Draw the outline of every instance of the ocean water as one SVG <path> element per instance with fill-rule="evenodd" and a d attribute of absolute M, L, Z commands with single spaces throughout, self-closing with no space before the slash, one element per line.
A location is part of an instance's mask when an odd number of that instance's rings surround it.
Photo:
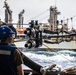
<path fill-rule="evenodd" d="M 67 68 L 76 66 L 76 41 L 72 42 L 74 41 L 70 42 L 63 42 L 59 44 L 54 44 L 50 45 L 50 44 L 47 45 L 47 44 L 42 46 L 42 47 L 39 48 L 46 48 L 46 46 L 49 48 L 49 47 L 54 48 L 61 48 L 58 50 L 58 49 L 54 51 L 52 50 L 53 51 L 47 50 L 49 51 L 45 51 L 41 50 L 43 51 L 38 50 L 40 51 L 34 50 L 26 50 L 26 47 L 25 49 L 24 44 L 27 42 L 24 41 L 22 42 L 15 42 L 16 46 L 23 50 L 23 53 L 32 60 L 37 63 L 43 66 L 48 66 L 53 64 L 57 64 L 57 67 L 58 65 L 61 69 L 62 70 L 67 69 Z M 71 50 L 68 50 L 69 47 Z M 62 50 L 59 50 L 61 49 L 62 47 Z M 64 50 L 65 47 L 66 50 Z"/>
<path fill-rule="evenodd" d="M 23 52 L 25 55 L 35 62 L 43 66 L 48 66 L 54 64 L 56 64 L 59 68 L 60 66 L 61 70 L 67 69 L 67 68 L 76 66 L 76 52 L 75 51 L 63 50 L 59 50 L 54 52 L 52 51 L 53 52 L 49 51 L 27 51 Z"/>

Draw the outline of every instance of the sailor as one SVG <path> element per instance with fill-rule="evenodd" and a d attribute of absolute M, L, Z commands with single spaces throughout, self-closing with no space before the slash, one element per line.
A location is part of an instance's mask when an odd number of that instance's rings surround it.
<path fill-rule="evenodd" d="M 16 47 L 17 46 L 12 46 L 10 43 L 12 42 L 14 37 L 13 38 L 14 33 L 9 27 L 4 25 L 5 26 L 1 26 L 0 29 L 0 75 L 24 75 L 24 73 L 22 67 L 23 61 L 21 55 L 19 51 Z"/>

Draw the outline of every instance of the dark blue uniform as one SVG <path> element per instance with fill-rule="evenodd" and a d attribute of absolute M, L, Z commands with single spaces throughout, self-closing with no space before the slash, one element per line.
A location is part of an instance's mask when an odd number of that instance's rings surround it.
<path fill-rule="evenodd" d="M 15 46 L 11 46 L 8 44 L 1 44 L 0 42 L 0 75 L 17 75 L 16 63 L 15 62 L 14 56 L 14 52 L 16 48 Z"/>

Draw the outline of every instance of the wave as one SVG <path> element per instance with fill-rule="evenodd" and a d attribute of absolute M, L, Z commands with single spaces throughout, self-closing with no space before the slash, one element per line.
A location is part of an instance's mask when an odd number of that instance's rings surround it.
<path fill-rule="evenodd" d="M 63 50 L 64 51 L 49 52 L 51 51 L 29 51 L 25 52 L 27 51 L 23 52 L 23 53 L 30 58 L 30 59 L 43 66 L 51 65 L 52 64 L 57 64 L 60 68 L 61 66 L 62 70 L 69 67 L 76 66 L 76 52 L 67 50 Z"/>

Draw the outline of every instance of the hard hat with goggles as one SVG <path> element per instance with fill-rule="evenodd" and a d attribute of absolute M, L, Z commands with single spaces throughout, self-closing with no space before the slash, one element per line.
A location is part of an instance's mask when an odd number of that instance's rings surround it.
<path fill-rule="evenodd" d="M 13 36 L 15 34 L 12 30 L 12 29 L 7 26 L 3 25 L 5 26 L 1 26 L 0 29 L 0 40 L 3 39 L 8 38 L 6 37 Z"/>

